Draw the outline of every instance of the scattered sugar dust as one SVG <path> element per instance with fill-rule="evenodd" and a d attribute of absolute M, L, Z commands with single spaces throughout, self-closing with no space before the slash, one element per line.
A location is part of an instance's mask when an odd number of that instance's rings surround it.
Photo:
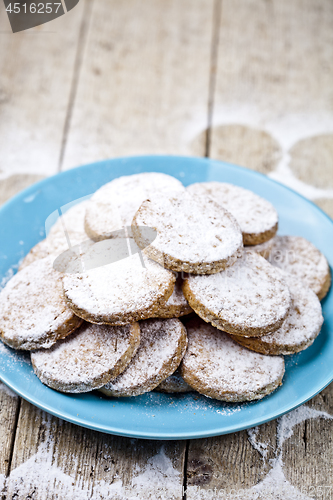
<path fill-rule="evenodd" d="M 0 383 L 0 392 L 2 392 L 13 398 L 17 398 L 19 396 L 16 393 L 11 390 L 11 389 L 1 382 Z"/>
<path fill-rule="evenodd" d="M 110 484 L 101 479 L 94 484 L 83 481 L 76 484 L 75 471 L 70 475 L 63 472 L 54 462 L 55 441 L 51 426 L 51 416 L 43 412 L 43 426 L 45 430 L 45 439 L 39 446 L 37 452 L 26 461 L 12 471 L 7 479 L 4 475 L 0 475 L 0 492 L 4 491 L 10 499 L 18 496 L 22 498 L 29 498 L 32 492 L 40 498 L 47 498 L 50 491 L 56 492 L 59 498 L 69 498 L 73 500 L 119 500 L 141 498 L 149 499 L 172 500 L 178 499 L 182 490 L 182 476 L 173 466 L 171 459 L 166 455 L 163 445 L 158 453 L 148 460 L 142 472 L 138 466 L 133 472 L 132 484 L 128 486 L 123 485 L 122 479 L 116 480 Z"/>
<path fill-rule="evenodd" d="M 283 468 L 282 449 L 283 443 L 293 435 L 293 428 L 298 424 L 310 419 L 316 419 L 320 418 L 333 420 L 333 416 L 326 412 L 317 410 L 304 405 L 279 418 L 277 428 L 277 448 L 274 459 L 270 460 L 272 468 L 263 480 L 251 488 L 238 490 L 230 489 L 203 490 L 199 487 L 193 486 L 188 486 L 188 497 L 192 500 L 216 500 L 220 498 L 224 500 L 287 500 L 313 500 L 308 496 L 296 488 L 286 479 Z M 260 454 L 265 461 L 270 444 L 258 441 L 259 427 L 255 427 L 247 430 L 250 443 Z"/>

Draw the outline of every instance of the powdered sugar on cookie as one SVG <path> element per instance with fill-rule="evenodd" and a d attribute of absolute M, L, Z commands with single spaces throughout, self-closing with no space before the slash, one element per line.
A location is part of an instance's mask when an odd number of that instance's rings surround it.
<path fill-rule="evenodd" d="M 274 390 L 281 383 L 284 372 L 284 358 L 266 356 L 250 351 L 240 346 L 225 333 L 218 330 L 198 319 L 194 319 L 187 324 L 188 340 L 188 348 L 181 365 L 180 370 L 185 381 L 200 393 L 221 400 L 233 402 L 260 399 Z"/>
<path fill-rule="evenodd" d="M 297 277 L 303 280 L 305 284 L 315 292 L 321 300 L 326 295 L 330 287 L 331 279 L 331 274 L 327 260 L 323 254 L 310 242 L 304 238 L 297 236 L 276 236 L 273 241 L 273 247 L 270 253 L 269 260 L 272 264 Z"/>
<path fill-rule="evenodd" d="M 243 258 L 238 260 L 233 266 L 217 274 L 202 276 L 191 275 L 185 279 L 183 287 L 184 294 L 190 305 L 198 315 L 218 328 L 231 333 L 248 336 L 259 336 L 277 329 L 282 323 L 286 316 L 291 304 L 290 292 L 279 271 L 272 266 L 262 257 L 250 251 L 245 251 Z"/>
<path fill-rule="evenodd" d="M 81 274 L 69 274 L 64 276 L 63 281 L 64 294 L 69 307 L 73 309 L 77 315 L 93 323 L 106 323 L 116 325 L 124 325 L 128 323 L 149 317 L 170 297 L 174 287 L 175 277 L 173 273 L 144 257 L 135 254 L 123 259 L 88 271 Z"/>
<path fill-rule="evenodd" d="M 30 354 L 34 370 L 43 383 L 57 390 L 77 393 L 90 391 L 102 386 L 123 371 L 135 353 L 140 343 L 140 332 L 138 323 L 124 326 L 95 325 L 84 323 L 78 330 L 65 339 L 57 342 L 51 349 L 36 351 Z"/>
<path fill-rule="evenodd" d="M 22 349 L 30 349 L 47 348 L 54 344 L 57 339 L 65 337 L 81 324 L 82 320 L 75 316 L 73 312 L 68 308 L 62 294 L 61 274 L 53 269 L 53 257 L 49 257 L 35 262 L 21 271 L 12 278 L 1 292 L 0 297 L 0 329 L 2 340 L 12 347 Z"/>
<path fill-rule="evenodd" d="M 242 253 L 242 234 L 236 221 L 232 215 L 211 199 L 192 195 L 188 193 L 182 193 L 171 197 L 156 195 L 143 203 L 133 219 L 132 229 L 134 238 L 140 248 L 145 248 L 144 253 L 157 262 L 164 262 L 165 267 L 177 271 L 183 271 L 201 274 L 214 273 L 233 264 Z M 157 237 L 149 246 L 142 229 L 143 226 L 151 227 L 157 230 Z"/>
<path fill-rule="evenodd" d="M 183 192 L 185 189 L 181 182 L 171 176 L 161 173 L 152 172 L 120 177 L 101 187 L 93 196 L 87 206 L 85 221 L 85 225 L 86 231 L 89 237 L 97 241 L 111 237 L 113 232 L 125 226 L 130 226 L 135 213 L 138 209 L 143 201 L 157 192 L 162 194 L 170 192 Z"/>
<path fill-rule="evenodd" d="M 114 380 L 105 386 L 102 390 L 105 394 L 113 396 L 131 396 L 138 395 L 153 389 L 163 380 L 173 373 L 178 366 L 184 354 L 187 343 L 186 332 L 184 327 L 178 319 L 152 319 L 140 322 L 141 339 L 139 349 L 131 362 L 123 373 Z"/>
<path fill-rule="evenodd" d="M 195 195 L 210 197 L 231 213 L 236 219 L 242 231 L 245 245 L 252 245 L 261 243 L 273 237 L 277 230 L 278 226 L 278 216 L 277 212 L 271 203 L 251 191 L 229 183 L 211 182 L 205 182 L 203 183 L 196 183 L 187 187 L 187 191 Z"/>
<path fill-rule="evenodd" d="M 323 319 L 320 301 L 314 292 L 310 288 L 306 287 L 302 281 L 290 274 L 283 273 L 283 277 L 289 288 L 292 300 L 292 304 L 287 316 L 281 327 L 272 333 L 258 338 L 248 338 L 237 336 L 232 336 L 236 341 L 249 348 L 257 352 L 261 352 L 265 354 L 283 354 L 285 355 L 298 352 L 310 346 L 320 332 L 323 323 Z"/>

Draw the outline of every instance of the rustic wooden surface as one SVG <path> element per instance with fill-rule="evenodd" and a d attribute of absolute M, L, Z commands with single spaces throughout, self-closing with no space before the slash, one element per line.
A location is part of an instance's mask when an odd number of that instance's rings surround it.
<path fill-rule="evenodd" d="M 312 199 L 333 216 L 333 65 L 333 4 L 328 0 L 261 1 L 247 0 L 183 1 L 162 0 L 146 1 L 81 0 L 78 6 L 65 16 L 30 32 L 12 35 L 1 3 L 0 14 L 0 204 L 39 178 L 79 164 L 113 156 L 152 153 L 203 155 L 238 163 L 285 182 Z M 300 410 L 251 431 L 201 440 L 170 442 L 144 441 L 111 436 L 87 430 L 48 415 L 12 394 L 0 383 L 0 492 L 3 500 L 72 498 L 82 500 L 133 498 L 180 500 L 186 496 L 187 500 L 214 498 L 284 499 L 333 498 L 332 443 L 333 385 L 328 387 Z"/>

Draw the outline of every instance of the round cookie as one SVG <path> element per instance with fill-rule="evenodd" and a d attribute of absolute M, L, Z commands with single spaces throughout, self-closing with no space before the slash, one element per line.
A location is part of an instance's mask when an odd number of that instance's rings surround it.
<path fill-rule="evenodd" d="M 0 294 L 0 334 L 4 343 L 16 349 L 30 350 L 51 347 L 57 340 L 65 337 L 81 325 L 82 319 L 78 318 L 67 306 L 62 293 L 61 274 L 53 269 L 53 256 L 32 263 L 32 264 L 16 274 L 7 284 Z"/>
<path fill-rule="evenodd" d="M 284 273 L 284 278 L 290 290 L 292 301 L 292 305 L 286 318 L 279 329 L 269 334 L 259 337 L 253 337 L 249 338 L 242 336 L 231 335 L 232 338 L 240 344 L 256 352 L 272 355 L 286 355 L 299 352 L 305 349 L 311 345 L 320 332 L 323 320 L 321 305 L 317 295 L 300 280 L 294 276 Z"/>
<path fill-rule="evenodd" d="M 176 319 L 151 319 L 140 322 L 140 346 L 128 367 L 114 380 L 105 385 L 101 390 L 105 394 L 109 396 L 124 397 L 139 395 L 152 390 L 173 373 L 179 365 L 187 346 L 187 338 L 185 329 L 180 320 Z"/>
<path fill-rule="evenodd" d="M 155 313 L 154 317 L 161 318 L 173 318 L 180 317 L 184 316 L 193 312 L 192 308 L 189 305 L 183 294 L 182 289 L 182 278 L 177 278 L 174 289 L 171 296 L 169 298 L 165 303 L 161 305 L 159 310 Z"/>
<path fill-rule="evenodd" d="M 260 399 L 273 391 L 281 384 L 284 373 L 284 358 L 267 356 L 250 351 L 235 342 L 226 334 L 197 318 L 187 323 L 188 347 L 180 366 L 180 373 L 184 380 L 194 389 L 201 394 L 224 401 L 233 402 L 248 401 Z"/>
<path fill-rule="evenodd" d="M 181 376 L 178 368 L 175 372 L 159 384 L 154 390 L 158 392 L 169 393 L 179 393 L 192 392 L 193 390 L 184 380 Z"/>
<path fill-rule="evenodd" d="M 269 240 L 263 243 L 247 247 L 249 248 L 247 249 L 257 253 L 263 257 L 267 260 L 269 260 L 270 255 L 273 248 L 274 242 L 274 237 Z"/>
<path fill-rule="evenodd" d="M 140 206 L 142 202 L 157 192 L 162 194 L 170 192 L 183 192 L 185 189 L 181 182 L 175 178 L 163 173 L 152 172 L 148 173 L 143 173 L 120 177 L 106 184 L 96 191 L 89 202 L 86 212 L 85 221 L 85 228 L 86 232 L 90 238 L 96 241 L 113 237 L 115 230 L 131 225 L 133 217 Z"/>
<path fill-rule="evenodd" d="M 64 339 L 59 341 L 49 349 L 36 351 L 31 353 L 31 359 L 34 371 L 43 384 L 62 392 L 77 393 L 87 392 L 101 387 L 119 375 L 126 367 L 139 347 L 140 341 L 140 331 L 138 323 L 124 326 L 95 325 L 84 322 L 81 327 L 71 335 Z"/>
<path fill-rule="evenodd" d="M 328 293 L 331 283 L 331 272 L 326 258 L 315 246 L 303 237 L 295 236 L 275 236 L 273 240 L 273 247 L 270 253 L 269 260 L 271 264 L 303 280 L 305 284 L 315 292 L 321 301 Z"/>
<path fill-rule="evenodd" d="M 273 331 L 280 327 L 288 312 L 291 302 L 290 292 L 281 275 L 280 271 L 269 264 L 264 258 L 253 252 L 246 250 L 242 258 L 237 261 L 233 266 L 217 274 L 202 276 L 190 275 L 184 280 L 183 289 L 185 297 L 194 311 L 203 319 L 219 329 L 235 334 L 247 336 L 260 336 Z"/>
<path fill-rule="evenodd" d="M 57 219 L 56 223 L 51 228 L 46 238 L 35 245 L 24 258 L 21 263 L 19 269 L 20 270 L 29 265 L 36 260 L 42 259 L 51 254 L 56 257 L 69 248 L 69 243 L 72 247 L 81 243 L 88 239 L 84 229 L 84 218 L 87 205 L 87 200 L 74 206 Z"/>
<path fill-rule="evenodd" d="M 114 239 L 96 243 L 92 253 L 92 264 L 89 270 L 85 272 L 72 274 L 65 274 L 63 278 L 63 285 L 64 295 L 68 305 L 78 316 L 90 322 L 100 324 L 124 325 L 142 319 L 152 317 L 169 298 L 174 289 L 175 277 L 173 273 L 165 269 L 156 263 L 138 253 L 126 257 L 127 245 L 127 239 Z M 100 263 L 107 262 L 109 257 L 108 248 L 115 260 L 100 266 Z M 125 251 L 124 258 L 120 258 Z"/>
<path fill-rule="evenodd" d="M 235 263 L 238 257 L 242 256 L 242 234 L 234 217 L 210 198 L 194 196 L 186 192 L 184 193 L 176 194 L 171 197 L 156 195 L 148 200 L 144 201 L 135 215 L 132 225 L 132 232 L 135 240 L 140 248 L 144 249 L 144 253 L 152 259 L 163 264 L 168 269 L 199 274 L 205 274 L 216 273 Z M 146 241 L 144 227 L 154 228 L 157 232 L 157 236 L 152 243 Z"/>
<path fill-rule="evenodd" d="M 193 184 L 187 187 L 187 191 L 194 195 L 210 197 L 233 215 L 237 221 L 243 234 L 243 241 L 244 245 L 255 245 L 260 244 L 270 239 L 276 234 L 278 227 L 278 215 L 272 204 L 268 201 L 249 190 L 243 188 L 232 184 L 219 182 L 205 182 Z"/>

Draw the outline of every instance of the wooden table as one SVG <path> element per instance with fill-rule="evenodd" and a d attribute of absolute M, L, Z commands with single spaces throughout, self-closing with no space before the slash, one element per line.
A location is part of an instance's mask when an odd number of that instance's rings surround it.
<path fill-rule="evenodd" d="M 69 14 L 40 27 L 12 35 L 2 2 L 0 12 L 0 203 L 38 179 L 81 164 L 105 158 L 148 153 L 206 156 L 226 160 L 258 170 L 289 185 L 312 199 L 333 217 L 333 3 L 328 0 L 166 0 L 82 0 Z M 280 419 L 251 430 L 214 438 L 173 442 L 147 441 L 117 437 L 87 430 L 50 416 L 17 397 L 1 384 L 0 389 L 0 491 L 3 499 L 173 499 L 239 498 L 244 499 L 284 499 L 333 498 L 332 449 L 333 385 L 328 387 L 305 406 Z"/>

